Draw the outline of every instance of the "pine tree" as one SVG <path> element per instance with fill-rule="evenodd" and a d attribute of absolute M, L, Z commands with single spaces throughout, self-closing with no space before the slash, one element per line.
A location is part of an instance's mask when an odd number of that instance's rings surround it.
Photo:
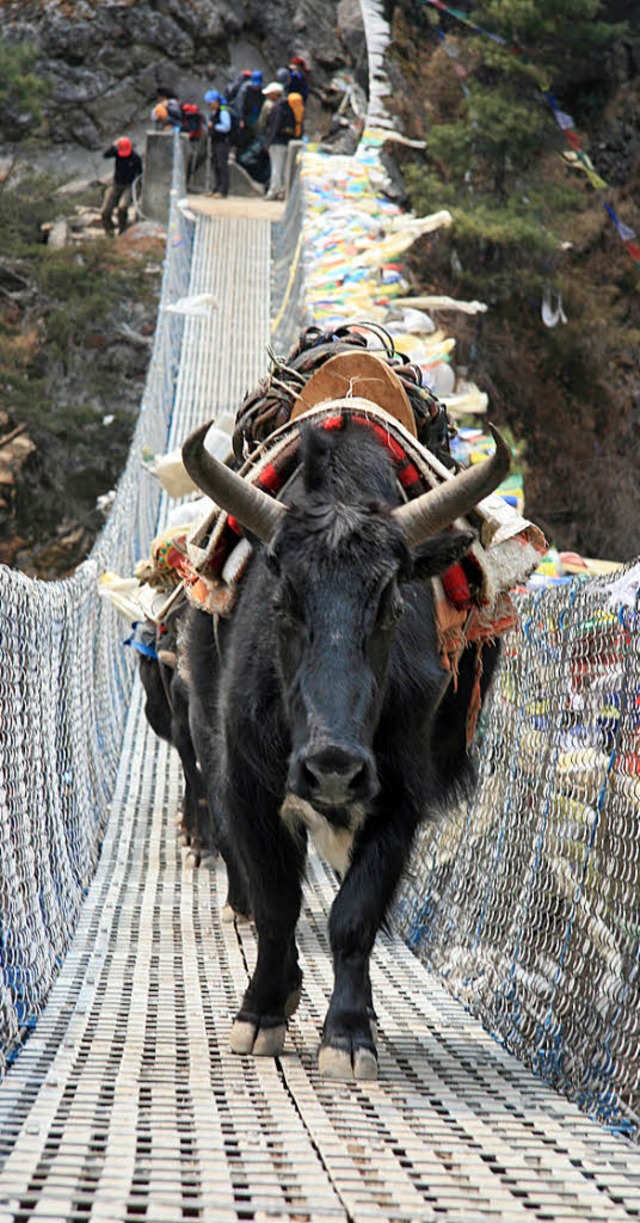
<path fill-rule="evenodd" d="M 584 73 L 597 79 L 601 53 L 625 32 L 626 24 L 598 19 L 603 7 L 599 0 L 486 0 L 465 6 L 466 21 L 457 20 L 421 3 L 418 14 L 445 35 L 437 71 L 455 73 L 461 97 L 454 114 L 450 106 L 434 107 L 427 135 L 427 169 L 414 167 L 406 174 L 414 208 L 453 206 L 457 239 L 484 243 L 500 280 L 505 272 L 498 250 L 502 247 L 505 261 L 515 268 L 520 261 L 512 257 L 517 234 L 526 236 L 532 276 L 536 276 L 535 266 L 548 263 L 549 247 L 558 244 L 558 235 L 549 232 L 567 205 L 563 185 L 557 181 L 541 188 L 543 164 L 566 151 L 566 141 L 555 120 L 546 96 L 549 91 L 580 121 L 580 95 L 570 84 Z M 582 207 L 581 183 L 576 183 L 572 208 Z"/>
<path fill-rule="evenodd" d="M 35 71 L 36 53 L 34 49 L 24 44 L 16 44 L 0 41 L 0 135 L 9 142 L 17 141 L 40 124 L 42 117 L 42 104 L 48 92 L 47 85 Z"/>

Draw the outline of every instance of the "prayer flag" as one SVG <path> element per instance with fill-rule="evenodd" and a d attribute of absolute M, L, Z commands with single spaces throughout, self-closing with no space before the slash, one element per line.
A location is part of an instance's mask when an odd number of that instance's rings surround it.
<path fill-rule="evenodd" d="M 636 234 L 632 229 L 622 222 L 620 221 L 612 207 L 609 204 L 605 203 L 605 208 L 614 224 L 620 236 L 624 242 L 629 242 L 636 238 Z"/>

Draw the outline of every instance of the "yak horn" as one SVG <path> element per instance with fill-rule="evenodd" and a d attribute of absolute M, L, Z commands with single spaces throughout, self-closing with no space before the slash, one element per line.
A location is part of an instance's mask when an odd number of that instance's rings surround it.
<path fill-rule="evenodd" d="M 511 466 L 511 453 L 508 445 L 494 426 L 489 425 L 496 447 L 495 452 L 490 458 L 463 470 L 428 492 L 394 510 L 394 518 L 401 523 L 410 547 L 414 548 L 450 525 L 458 518 L 464 516 L 496 489 L 506 476 Z"/>
<path fill-rule="evenodd" d="M 210 422 L 196 430 L 187 438 L 182 447 L 182 457 L 185 468 L 192 479 L 219 507 L 235 517 L 239 523 L 265 543 L 270 541 L 287 511 L 281 503 L 244 479 L 210 454 L 203 445 L 210 426 Z"/>

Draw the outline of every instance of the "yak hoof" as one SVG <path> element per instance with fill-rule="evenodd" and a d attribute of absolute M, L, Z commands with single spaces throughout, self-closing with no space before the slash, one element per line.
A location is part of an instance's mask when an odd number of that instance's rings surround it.
<path fill-rule="evenodd" d="M 249 1022 L 236 1020 L 233 1024 L 230 1036 L 230 1047 L 232 1052 L 238 1054 L 252 1054 L 256 1035 L 256 1026 Z"/>
<path fill-rule="evenodd" d="M 357 1080 L 377 1080 L 378 1076 L 378 1063 L 376 1055 L 368 1049 L 358 1049 L 355 1054 L 353 1063 L 354 1077 Z"/>
<path fill-rule="evenodd" d="M 230 1047 L 232 1052 L 238 1054 L 251 1054 L 255 1056 L 274 1057 L 281 1055 L 284 1047 L 286 1028 L 284 1024 L 272 1027 L 258 1028 L 253 1023 L 243 1020 L 236 1020 L 232 1027 L 230 1037 Z"/>
<path fill-rule="evenodd" d="M 275 1027 L 260 1029 L 256 1038 L 253 1049 L 254 1056 L 276 1057 L 281 1055 L 284 1049 L 286 1030 L 286 1025 L 282 1024 Z"/>
<path fill-rule="evenodd" d="M 319 1072 L 325 1077 L 334 1080 L 376 1080 L 378 1076 L 378 1065 L 376 1055 L 371 1051 L 365 1048 L 355 1050 L 352 1057 L 351 1051 L 326 1045 L 320 1048 L 318 1059 Z"/>

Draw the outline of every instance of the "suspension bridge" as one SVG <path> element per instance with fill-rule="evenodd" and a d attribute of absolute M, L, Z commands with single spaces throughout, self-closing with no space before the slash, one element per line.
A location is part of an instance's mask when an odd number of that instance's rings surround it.
<path fill-rule="evenodd" d="M 379 937 L 371 967 L 379 1026 L 380 1081 L 338 1084 L 319 1077 L 315 1055 L 332 982 L 326 923 L 336 883 L 321 858 L 311 856 L 299 932 L 304 991 L 281 1058 L 234 1057 L 227 1048 L 231 1022 L 256 957 L 252 924 L 223 921 L 224 866 L 194 870 L 178 845 L 175 822 L 182 791 L 178 757 L 146 726 L 132 652 L 122 649 L 123 623 L 97 591 L 102 572 L 129 573 L 168 514 L 168 500 L 142 463 L 144 454 L 176 448 L 193 427 L 214 415 L 224 424 L 264 373 L 266 346 L 298 328 L 304 260 L 294 260 L 305 199 L 298 185 L 283 220 L 192 214 L 185 204 L 181 157 L 175 156 L 161 304 L 151 364 L 130 458 L 104 531 L 88 561 L 67 581 L 46 585 L 0 569 L 0 688 L 3 728 L 0 744 L 0 1071 L 0 1223 L 97 1220 L 325 1221 L 626 1220 L 640 1217 L 640 1151 L 635 1141 L 638 1106 L 638 771 L 638 609 L 623 583 L 614 591 L 602 580 L 525 596 L 484 737 L 478 800 L 422 842 L 396 913 L 395 930 Z M 220 308 L 190 314 L 184 302 L 213 294 Z M 376 40 L 377 5 L 367 7 L 369 39 Z"/>

